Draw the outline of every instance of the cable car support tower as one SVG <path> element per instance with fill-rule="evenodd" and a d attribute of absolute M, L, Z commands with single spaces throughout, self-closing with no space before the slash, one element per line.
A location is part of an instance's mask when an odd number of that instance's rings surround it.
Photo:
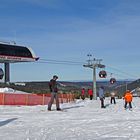
<path fill-rule="evenodd" d="M 97 100 L 97 96 L 96 85 L 96 68 L 105 68 L 105 65 L 101 64 L 102 59 L 99 59 L 93 58 L 93 60 L 91 59 L 92 55 L 90 54 L 86 55 L 90 58 L 86 61 L 89 63 L 82 65 L 85 67 L 87 67 L 93 69 L 93 96 L 94 100 Z"/>

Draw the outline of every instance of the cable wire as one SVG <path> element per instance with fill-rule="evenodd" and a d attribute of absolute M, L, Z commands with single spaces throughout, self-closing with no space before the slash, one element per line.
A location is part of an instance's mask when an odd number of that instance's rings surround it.
<path fill-rule="evenodd" d="M 65 65 L 69 65 L 80 66 L 84 66 L 82 65 L 86 62 L 71 61 L 61 60 L 48 59 L 40 58 L 42 59 L 38 59 L 40 60 L 35 62 L 38 63 L 42 63 L 47 64 L 45 63 L 50 64 Z M 138 78 L 138 76 L 128 73 L 118 69 L 119 68 L 115 68 L 111 66 L 105 66 L 107 67 L 117 72 L 118 73 L 110 72 L 109 73 L 117 75 L 121 77 L 125 77 L 132 76 L 133 78 L 135 78 L 133 77 Z"/>

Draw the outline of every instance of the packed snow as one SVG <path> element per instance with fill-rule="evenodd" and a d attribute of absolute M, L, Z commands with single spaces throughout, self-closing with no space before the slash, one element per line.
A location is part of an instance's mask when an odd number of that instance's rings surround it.
<path fill-rule="evenodd" d="M 140 98 L 134 98 L 132 105 L 133 109 L 132 111 L 128 110 L 124 110 L 123 106 L 124 104 L 123 99 L 116 99 L 117 104 L 110 104 L 110 98 L 106 98 L 105 101 L 106 108 L 100 108 L 100 100 L 91 100 L 87 99 L 83 100 L 79 99 L 74 102 L 70 103 L 61 104 L 62 111 L 55 111 L 55 105 L 51 106 L 53 111 L 47 111 L 47 105 L 41 106 L 43 105 L 33 106 L 0 106 L 0 140 L 140 140 Z"/>

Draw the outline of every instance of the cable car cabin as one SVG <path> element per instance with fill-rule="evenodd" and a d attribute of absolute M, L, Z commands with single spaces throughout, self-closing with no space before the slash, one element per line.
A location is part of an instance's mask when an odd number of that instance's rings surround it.
<path fill-rule="evenodd" d="M 7 62 L 11 63 L 20 62 L 28 62 L 37 61 L 39 58 L 35 56 L 35 55 L 32 49 L 27 47 L 15 45 L 0 43 L 0 63 L 4 63 Z"/>
<path fill-rule="evenodd" d="M 110 81 L 111 84 L 113 84 L 117 81 L 116 80 L 115 78 L 111 78 Z"/>
<path fill-rule="evenodd" d="M 0 69 L 0 79 L 3 79 L 4 73 L 3 69 L 1 67 Z"/>
<path fill-rule="evenodd" d="M 107 75 L 106 71 L 103 70 L 99 72 L 99 77 L 102 78 L 106 78 L 107 76 Z"/>

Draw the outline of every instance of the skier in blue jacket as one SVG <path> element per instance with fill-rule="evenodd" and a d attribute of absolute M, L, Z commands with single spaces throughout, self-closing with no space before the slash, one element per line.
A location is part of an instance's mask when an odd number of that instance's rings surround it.
<path fill-rule="evenodd" d="M 105 108 L 104 103 L 105 96 L 104 93 L 104 87 L 102 86 L 100 87 L 98 92 L 101 103 L 101 108 Z"/>

